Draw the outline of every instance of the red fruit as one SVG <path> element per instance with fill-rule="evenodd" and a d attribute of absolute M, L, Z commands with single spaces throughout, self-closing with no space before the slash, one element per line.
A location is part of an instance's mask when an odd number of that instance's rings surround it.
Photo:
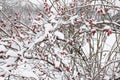
<path fill-rule="evenodd" d="M 97 11 L 98 9 L 96 6 L 95 10 Z"/>
<path fill-rule="evenodd" d="M 103 11 L 101 10 L 96 11 L 99 13 L 103 13 Z"/>
<path fill-rule="evenodd" d="M 0 75 L 1 77 L 5 77 L 5 74 L 1 74 L 3 75 Z"/>
<path fill-rule="evenodd" d="M 40 18 L 35 18 L 36 21 L 40 21 Z"/>
<path fill-rule="evenodd" d="M 30 44 L 30 41 L 28 41 L 28 44 Z"/>
<path fill-rule="evenodd" d="M 51 11 L 50 10 L 49 7 L 46 7 L 45 10 L 47 12 Z"/>
<path fill-rule="evenodd" d="M 5 58 L 8 59 L 12 56 L 9 55 Z"/>
<path fill-rule="evenodd" d="M 47 0 L 44 0 L 44 2 L 47 2 Z"/>
<path fill-rule="evenodd" d="M 108 31 L 107 35 L 110 36 L 111 33 L 112 35 L 112 31 Z"/>
<path fill-rule="evenodd" d="M 18 24 L 16 22 L 12 24 Z"/>
<path fill-rule="evenodd" d="M 103 32 L 108 32 L 110 30 L 108 29 L 104 29 Z"/>
<path fill-rule="evenodd" d="M 93 21 L 91 20 L 90 19 L 89 24 L 93 24 Z"/>
<path fill-rule="evenodd" d="M 6 24 L 2 24 L 3 27 L 6 27 Z"/>
<path fill-rule="evenodd" d="M 72 8 L 76 5 L 74 3 L 70 3 L 71 8 Z"/>
<path fill-rule="evenodd" d="M 72 40 L 68 42 L 70 43 L 68 44 L 73 45 L 74 43 L 74 41 Z"/>
<path fill-rule="evenodd" d="M 66 69 L 69 73 L 70 70 L 70 67 L 66 67 Z"/>
<path fill-rule="evenodd" d="M 102 15 L 104 16 L 107 15 L 103 13 Z"/>
<path fill-rule="evenodd" d="M 106 13 L 107 13 L 109 9 L 107 8 L 104 9 Z"/>
<path fill-rule="evenodd" d="M 8 42 L 8 44 L 11 48 L 12 43 L 13 42 Z"/>
<path fill-rule="evenodd" d="M 3 23 L 3 20 L 0 20 L 0 23 Z"/>
<path fill-rule="evenodd" d="M 55 0 L 57 2 L 60 0 Z"/>
<path fill-rule="evenodd" d="M 44 80 L 44 78 L 39 79 L 42 80 Z"/>
<path fill-rule="evenodd" d="M 38 15 L 42 17 L 43 18 L 44 18 L 44 14 L 42 14 L 41 11 Z"/>
<path fill-rule="evenodd" d="M 16 17 L 14 20 L 15 21 L 17 21 Z"/>
<path fill-rule="evenodd" d="M 56 67 L 54 68 L 59 70 L 61 68 L 58 67 Z"/>
<path fill-rule="evenodd" d="M 92 33 L 93 36 L 96 32 L 96 30 L 93 30 Z"/>
<path fill-rule="evenodd" d="M 10 67 L 12 65 L 8 65 L 5 67 Z"/>
<path fill-rule="evenodd" d="M 66 55 L 66 53 L 65 52 L 61 52 L 61 55 Z"/>
<path fill-rule="evenodd" d="M 0 50 L 0 54 L 5 52 L 1 51 Z"/>
<path fill-rule="evenodd" d="M 8 18 L 11 18 L 13 16 L 8 16 Z"/>
<path fill-rule="evenodd" d="M 100 13 L 100 10 L 96 11 L 99 13 Z"/>
<path fill-rule="evenodd" d="M 103 10 L 101 8 L 100 12 L 103 13 Z"/>

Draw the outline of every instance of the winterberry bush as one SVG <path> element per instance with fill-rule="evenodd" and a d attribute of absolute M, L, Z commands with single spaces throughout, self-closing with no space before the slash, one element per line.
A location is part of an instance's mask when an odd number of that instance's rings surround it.
<path fill-rule="evenodd" d="M 120 0 L 21 0 L 4 0 L 0 2 L 0 80 L 103 80 L 116 79 L 120 77 L 120 5 Z"/>

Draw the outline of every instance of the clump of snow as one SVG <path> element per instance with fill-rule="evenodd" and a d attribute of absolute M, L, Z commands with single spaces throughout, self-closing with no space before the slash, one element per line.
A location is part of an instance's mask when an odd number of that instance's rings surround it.
<path fill-rule="evenodd" d="M 48 23 L 44 25 L 46 33 L 47 32 L 54 30 L 54 27 L 50 24 Z"/>
<path fill-rule="evenodd" d="M 108 20 L 103 20 L 105 21 L 103 22 L 110 23 L 110 21 Z"/>
<path fill-rule="evenodd" d="M 69 58 L 65 58 L 61 60 L 63 61 L 62 62 L 67 66 L 69 66 L 70 60 Z"/>
<path fill-rule="evenodd" d="M 40 46 L 43 47 L 46 45 L 43 43 L 41 43 Z"/>
<path fill-rule="evenodd" d="M 120 0 L 115 0 L 115 6 L 116 6 L 120 7 Z"/>
<path fill-rule="evenodd" d="M 119 12 L 117 10 L 111 9 L 107 12 L 112 16 L 113 16 L 117 14 Z"/>
<path fill-rule="evenodd" d="M 73 20 L 79 17 L 80 16 L 76 15 L 74 16 L 73 16 L 69 19 L 72 20 Z"/>
<path fill-rule="evenodd" d="M 10 55 L 8 56 L 14 56 L 15 57 L 19 55 L 14 51 L 12 50 L 8 50 L 6 54 L 6 56 Z"/>
<path fill-rule="evenodd" d="M 28 64 L 25 64 L 18 66 L 17 69 L 12 71 L 11 73 L 13 74 L 22 76 L 27 77 L 32 77 L 36 79 L 37 80 L 39 80 L 37 76 L 33 71 L 31 66 Z"/>
<path fill-rule="evenodd" d="M 53 23 L 57 23 L 58 21 L 54 19 L 51 19 L 52 24 Z"/>
<path fill-rule="evenodd" d="M 4 47 L 6 46 L 0 45 L 0 51 L 6 51 L 8 50 Z"/>
<path fill-rule="evenodd" d="M 0 10 L 2 10 L 2 6 L 0 6 Z"/>
<path fill-rule="evenodd" d="M 0 77 L 0 80 L 6 80 L 2 77 Z"/>
<path fill-rule="evenodd" d="M 74 16 L 72 16 L 69 20 L 72 22 L 70 23 L 74 25 L 74 20 L 78 18 L 80 16 L 76 15 Z"/>
<path fill-rule="evenodd" d="M 25 6 L 27 2 L 25 1 L 21 1 L 21 6 Z"/>
<path fill-rule="evenodd" d="M 94 28 L 90 30 L 92 31 L 90 32 L 95 31 L 97 30 Z"/>
<path fill-rule="evenodd" d="M 89 29 L 85 26 L 87 25 L 84 25 L 79 28 L 83 31 L 86 30 L 87 30 Z"/>
<path fill-rule="evenodd" d="M 105 30 L 106 29 L 111 30 L 111 27 L 107 25 L 104 25 L 106 26 L 102 29 Z"/>
<path fill-rule="evenodd" d="M 64 39 L 64 34 L 63 33 L 59 31 L 55 31 L 55 36 L 56 36 L 60 39 Z"/>
<path fill-rule="evenodd" d="M 113 45 L 116 40 L 114 37 L 115 37 L 115 34 L 111 34 L 108 38 L 107 36 L 106 42 L 104 48 L 104 50 L 110 50 L 111 49 Z"/>
<path fill-rule="evenodd" d="M 109 80 L 110 78 L 110 77 L 106 75 L 104 78 L 105 80 Z"/>
<path fill-rule="evenodd" d="M 93 21 L 93 25 L 94 23 L 96 26 L 97 22 L 98 21 Z"/>
<path fill-rule="evenodd" d="M 55 67 L 59 67 L 60 65 L 60 61 L 55 60 L 57 61 L 54 62 L 55 66 Z"/>
<path fill-rule="evenodd" d="M 18 70 L 14 71 L 14 75 L 15 74 L 26 77 L 32 77 L 36 79 L 37 80 L 38 80 L 40 79 L 36 76 L 38 75 L 35 75 L 33 71 L 29 70 L 21 69 L 16 69 Z"/>
<path fill-rule="evenodd" d="M 36 5 L 41 5 L 39 4 L 43 5 L 43 1 L 41 0 L 29 0 L 30 2 Z"/>

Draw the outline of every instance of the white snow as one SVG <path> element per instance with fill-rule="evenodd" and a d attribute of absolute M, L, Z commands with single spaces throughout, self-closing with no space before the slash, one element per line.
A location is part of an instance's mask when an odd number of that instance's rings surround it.
<path fill-rule="evenodd" d="M 0 51 L 7 51 L 6 47 L 2 45 L 0 45 Z"/>
<path fill-rule="evenodd" d="M 113 47 L 112 46 L 116 40 L 115 38 L 115 34 L 111 34 L 111 35 L 107 37 L 106 42 L 104 48 L 104 50 L 109 50 Z"/>
<path fill-rule="evenodd" d="M 32 77 L 36 79 L 37 80 L 38 80 L 40 79 L 36 76 L 38 75 L 35 75 L 33 71 L 25 69 L 19 69 L 15 71 L 14 74 L 26 77 Z"/>
<path fill-rule="evenodd" d="M 79 28 L 83 31 L 90 30 L 85 26 L 87 25 L 83 25 Z M 87 23 L 86 22 L 86 24 L 87 24 Z"/>
<path fill-rule="evenodd" d="M 17 57 L 18 55 L 15 51 L 11 50 L 8 50 L 6 54 L 6 56 L 10 55 L 11 56 Z"/>
<path fill-rule="evenodd" d="M 4 77 L 0 77 L 0 80 L 5 80 L 5 78 Z"/>
<path fill-rule="evenodd" d="M 64 39 L 64 34 L 63 33 L 59 31 L 55 31 L 55 36 L 56 36 L 60 39 Z"/>
<path fill-rule="evenodd" d="M 49 23 L 48 23 L 44 25 L 45 28 L 45 32 L 48 32 L 54 30 L 54 27 Z"/>
<path fill-rule="evenodd" d="M 120 0 L 115 0 L 115 6 L 116 6 L 120 7 Z"/>
<path fill-rule="evenodd" d="M 55 15 L 51 15 L 49 19 L 50 20 L 56 19 L 55 18 L 56 16 Z"/>
<path fill-rule="evenodd" d="M 90 32 L 96 31 L 96 29 L 94 28 L 90 30 L 92 31 Z"/>
<path fill-rule="evenodd" d="M 22 1 L 21 2 L 21 6 L 24 6 L 28 3 L 24 0 Z"/>
<path fill-rule="evenodd" d="M 2 10 L 2 6 L 0 6 L 0 10 Z"/>
<path fill-rule="evenodd" d="M 74 20 L 78 18 L 80 16 L 76 15 L 74 16 L 72 16 L 69 20 L 72 22 L 70 23 L 74 25 Z"/>
<path fill-rule="evenodd" d="M 60 67 L 60 61 L 55 60 L 57 61 L 54 62 L 55 66 L 56 67 Z"/>
<path fill-rule="evenodd" d="M 36 5 L 44 4 L 43 3 L 43 1 L 39 0 L 29 0 L 30 2 Z"/>
<path fill-rule="evenodd" d="M 41 43 L 40 46 L 43 47 L 46 45 L 43 43 Z"/>
<path fill-rule="evenodd" d="M 35 73 L 33 71 L 31 65 L 30 65 L 26 63 L 26 64 L 21 65 L 17 67 L 17 69 L 12 71 L 11 74 L 13 74 L 26 77 L 32 77 L 36 79 L 36 80 L 40 80 L 39 79 Z"/>
<path fill-rule="evenodd" d="M 106 29 L 111 30 L 111 27 L 107 25 L 104 25 L 106 26 L 102 29 L 105 30 Z"/>

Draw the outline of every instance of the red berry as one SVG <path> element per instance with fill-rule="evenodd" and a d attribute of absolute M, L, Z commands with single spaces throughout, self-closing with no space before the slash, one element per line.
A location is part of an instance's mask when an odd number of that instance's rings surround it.
<path fill-rule="evenodd" d="M 3 20 L 0 20 L 0 23 L 3 23 Z"/>
<path fill-rule="evenodd" d="M 4 51 L 0 51 L 0 55 L 2 53 L 4 53 Z"/>
<path fill-rule="evenodd" d="M 66 69 L 69 73 L 70 70 L 70 67 L 66 67 Z"/>
<path fill-rule="evenodd" d="M 93 36 L 96 32 L 96 30 L 93 30 L 92 33 Z"/>
<path fill-rule="evenodd" d="M 5 77 L 5 74 L 1 74 L 3 75 L 0 75 L 1 77 Z"/>
<path fill-rule="evenodd" d="M 108 12 L 109 9 L 107 8 L 103 9 L 106 11 L 104 12 Z"/>
<path fill-rule="evenodd" d="M 108 29 L 104 29 L 103 32 L 108 32 L 110 30 Z"/>
<path fill-rule="evenodd" d="M 59 67 L 55 67 L 55 69 L 59 70 L 60 68 Z"/>
<path fill-rule="evenodd" d="M 112 35 L 112 31 L 108 31 L 107 35 L 110 36 L 111 33 Z"/>
<path fill-rule="evenodd" d="M 74 41 L 72 40 L 68 42 L 70 43 L 68 44 L 73 45 L 74 43 Z"/>
<path fill-rule="evenodd" d="M 10 67 L 10 65 L 5 66 L 8 67 Z"/>

